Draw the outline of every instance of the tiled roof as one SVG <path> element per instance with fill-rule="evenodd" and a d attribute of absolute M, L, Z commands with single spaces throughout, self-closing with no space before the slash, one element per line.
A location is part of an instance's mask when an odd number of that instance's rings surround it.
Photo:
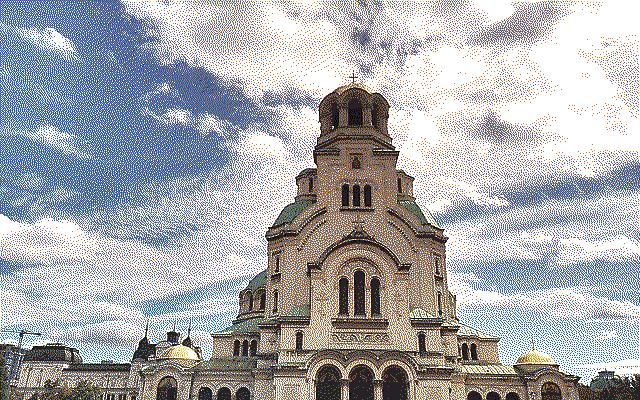
<path fill-rule="evenodd" d="M 291 222 L 308 207 L 315 202 L 311 200 L 301 199 L 286 206 L 285 206 L 272 226 L 272 228 Z"/>
<path fill-rule="evenodd" d="M 248 284 L 245 290 L 250 288 L 251 292 L 260 287 L 263 287 L 265 284 L 267 276 L 267 270 L 264 270 L 258 274 L 253 278 L 251 280 Z"/>
<path fill-rule="evenodd" d="M 461 323 L 458 323 L 459 327 L 458 334 L 458 336 L 473 336 L 477 337 L 481 339 L 499 339 L 498 337 L 494 336 L 484 333 L 479 330 L 466 325 Z"/>
<path fill-rule="evenodd" d="M 410 317 L 412 319 L 434 319 L 437 318 L 433 315 L 432 315 L 423 309 L 421 308 L 416 307 L 411 310 Z"/>
<path fill-rule="evenodd" d="M 263 319 L 258 317 L 257 318 L 253 318 L 245 320 L 235 323 L 221 331 L 219 333 L 258 333 L 258 325 Z"/>
<path fill-rule="evenodd" d="M 401 200 L 400 203 L 403 206 L 420 220 L 421 224 L 429 224 L 435 227 L 439 227 L 439 226 L 432 215 L 427 209 L 425 214 L 415 201 L 407 200 Z"/>
<path fill-rule="evenodd" d="M 469 374 L 480 374 L 484 375 L 488 374 L 493 375 L 518 375 L 513 366 L 507 366 L 500 364 L 478 365 L 470 365 L 460 365 L 460 371 Z"/>
<path fill-rule="evenodd" d="M 310 315 L 310 304 L 304 304 L 295 307 L 290 310 L 285 316 L 302 317 L 309 317 Z"/>

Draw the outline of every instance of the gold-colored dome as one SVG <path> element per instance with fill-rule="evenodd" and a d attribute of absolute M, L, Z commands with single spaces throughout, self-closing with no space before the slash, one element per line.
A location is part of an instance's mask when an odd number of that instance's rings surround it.
<path fill-rule="evenodd" d="M 349 89 L 356 88 L 361 89 L 369 93 L 371 93 L 371 91 L 365 86 L 361 84 L 357 83 L 354 83 L 356 82 L 341 86 L 334 90 L 338 95 L 342 94 L 345 91 Z"/>
<path fill-rule="evenodd" d="M 173 359 L 192 360 L 199 361 L 200 359 L 198 355 L 194 350 L 189 347 L 179 344 L 170 347 L 165 351 L 161 358 L 166 359 Z"/>
<path fill-rule="evenodd" d="M 529 364 L 530 365 L 557 365 L 554 359 L 549 355 L 535 349 L 532 349 L 519 357 L 515 365 Z"/>

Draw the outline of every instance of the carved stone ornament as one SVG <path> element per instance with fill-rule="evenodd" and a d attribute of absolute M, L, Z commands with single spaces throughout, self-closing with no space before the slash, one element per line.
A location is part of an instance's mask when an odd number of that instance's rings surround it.
<path fill-rule="evenodd" d="M 378 333 L 356 332 L 333 332 L 331 338 L 334 343 L 362 344 L 384 344 L 389 343 L 389 335 L 386 333 Z"/>

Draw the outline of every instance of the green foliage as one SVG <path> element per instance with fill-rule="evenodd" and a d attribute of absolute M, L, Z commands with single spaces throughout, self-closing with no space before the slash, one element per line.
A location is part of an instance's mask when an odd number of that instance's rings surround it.
<path fill-rule="evenodd" d="M 578 390 L 580 400 L 640 400 L 640 375 L 634 375 L 636 376 L 621 378 L 617 378 L 610 380 L 602 391 L 595 393 L 588 387 L 580 384 Z"/>
<path fill-rule="evenodd" d="M 70 388 L 64 385 L 61 385 L 59 380 L 54 381 L 46 380 L 43 393 L 38 398 L 38 400 L 101 400 L 102 394 L 101 390 L 93 384 L 86 381 L 82 381 L 74 388 Z"/>

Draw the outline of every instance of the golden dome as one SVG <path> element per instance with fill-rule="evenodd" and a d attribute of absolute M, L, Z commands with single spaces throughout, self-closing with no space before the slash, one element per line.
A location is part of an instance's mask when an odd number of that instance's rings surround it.
<path fill-rule="evenodd" d="M 369 93 L 371 93 L 371 91 L 365 86 L 361 84 L 357 83 L 352 83 L 345 85 L 341 86 L 333 91 L 339 95 L 349 89 L 356 88 L 363 90 Z"/>
<path fill-rule="evenodd" d="M 554 359 L 549 355 L 535 349 L 532 349 L 519 357 L 515 365 L 521 365 L 525 364 L 534 365 L 557 365 Z"/>
<path fill-rule="evenodd" d="M 199 361 L 200 359 L 198 355 L 194 350 L 189 347 L 179 344 L 172 346 L 168 348 L 160 358 L 167 359 L 173 359 L 192 360 Z"/>

